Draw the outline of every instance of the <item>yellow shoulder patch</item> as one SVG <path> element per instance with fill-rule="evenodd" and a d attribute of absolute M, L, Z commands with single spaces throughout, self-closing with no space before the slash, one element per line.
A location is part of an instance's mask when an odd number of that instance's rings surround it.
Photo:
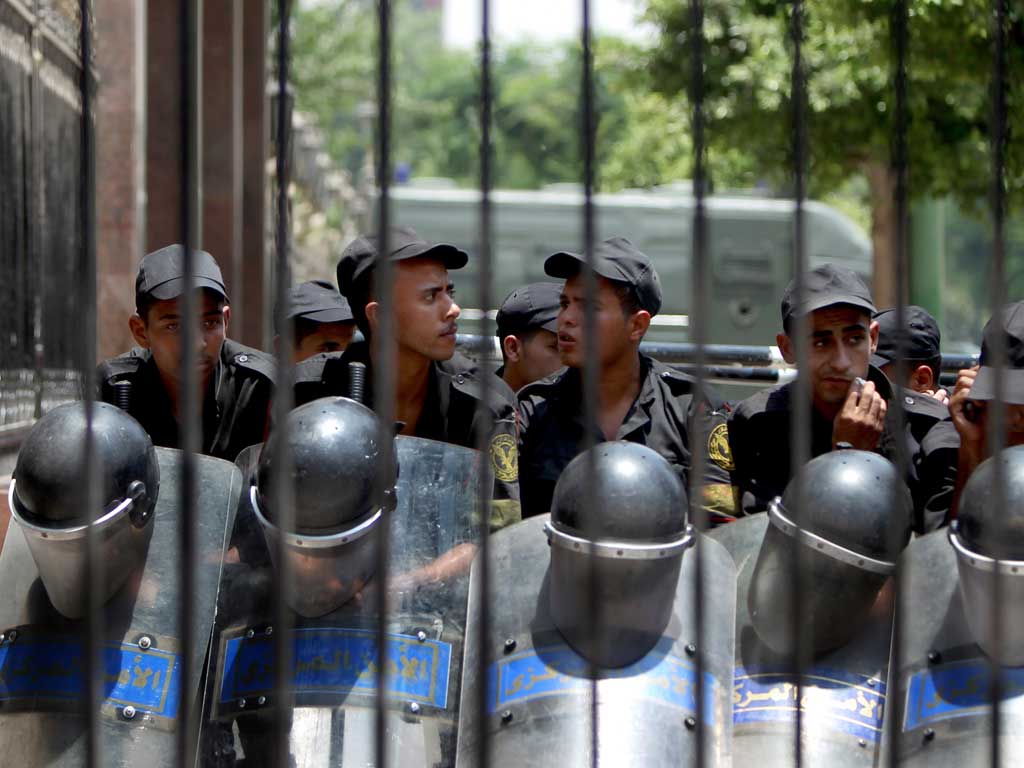
<path fill-rule="evenodd" d="M 518 480 L 518 449 L 516 440 L 513 436 L 506 434 L 498 434 L 492 440 L 489 447 L 489 452 L 494 473 L 496 479 L 503 482 L 514 482 Z"/>
<path fill-rule="evenodd" d="M 728 471 L 735 470 L 735 465 L 728 439 L 728 430 L 726 424 L 719 424 L 714 427 L 709 435 L 707 447 L 708 456 L 710 460 L 720 467 Z"/>

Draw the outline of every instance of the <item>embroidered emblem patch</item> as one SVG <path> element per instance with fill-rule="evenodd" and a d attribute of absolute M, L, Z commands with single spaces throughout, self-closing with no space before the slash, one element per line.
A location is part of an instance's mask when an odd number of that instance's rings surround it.
<path fill-rule="evenodd" d="M 498 434 L 492 440 L 489 447 L 492 466 L 495 478 L 503 482 L 515 482 L 518 478 L 518 450 L 515 438 L 507 434 Z"/>
<path fill-rule="evenodd" d="M 728 430 L 726 424 L 719 424 L 713 428 L 709 436 L 707 446 L 708 456 L 710 460 L 720 467 L 728 471 L 735 470 L 735 465 L 728 440 Z"/>

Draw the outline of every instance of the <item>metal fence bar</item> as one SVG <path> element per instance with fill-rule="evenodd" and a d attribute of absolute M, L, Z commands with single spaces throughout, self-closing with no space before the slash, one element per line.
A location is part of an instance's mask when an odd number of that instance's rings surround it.
<path fill-rule="evenodd" d="M 375 263 L 373 292 L 378 305 L 378 322 L 371 343 L 376 363 L 373 373 L 373 400 L 380 426 L 380 446 L 392 445 L 395 416 L 394 328 L 393 307 L 393 265 L 387 256 L 390 252 L 389 239 L 390 215 L 391 151 L 391 0 L 378 0 L 378 79 L 377 83 L 378 131 L 377 179 L 378 189 L 378 252 L 381 256 Z M 376 501 L 383 511 L 377 549 L 377 600 L 378 622 L 377 657 L 379 661 L 377 673 L 377 704 L 375 726 L 376 766 L 388 766 L 386 730 L 387 718 L 386 686 L 387 616 L 389 608 L 388 591 L 389 576 L 388 571 L 391 512 L 384 503 L 387 484 L 394 477 L 392 452 L 384 450 L 384 460 L 378 465 Z"/>
<path fill-rule="evenodd" d="M 1003 715 L 1001 703 L 1004 687 L 999 660 L 1002 656 L 1004 620 L 1001 609 L 1005 593 L 1004 575 L 999 561 L 1007 558 L 1004 539 L 999 530 L 1005 527 L 1004 511 L 1006 506 L 1006 471 L 999 457 L 1006 443 L 1007 416 L 1005 403 L 1006 385 L 1004 376 L 1008 341 L 1001 330 L 993 335 L 994 401 L 989 409 L 987 427 L 988 454 L 993 457 L 994 500 L 997 511 L 995 566 L 993 573 L 991 624 L 993 651 L 990 657 L 991 697 L 991 765 L 995 768 L 1001 766 L 1002 748 L 1000 734 Z M 1006 198 L 1005 173 L 1007 126 L 1006 92 L 1007 88 L 1006 38 L 1007 0 L 993 0 L 993 35 L 991 109 L 991 204 L 993 235 L 991 281 L 991 295 L 994 301 L 993 318 L 1001 317 L 1006 300 L 1005 233 Z"/>
<path fill-rule="evenodd" d="M 803 36 L 804 8 L 802 0 L 793 0 L 790 29 L 792 52 L 791 86 L 792 156 L 795 204 L 793 226 L 795 301 L 797 306 L 802 306 L 805 287 L 804 273 L 807 267 L 804 209 L 806 197 L 807 144 L 806 87 L 803 56 Z M 806 563 L 802 547 L 795 547 L 795 574 L 793 588 L 793 611 L 794 665 L 797 671 L 796 700 L 801 703 L 803 697 L 803 677 L 808 661 L 810 647 L 805 626 L 803 595 L 807 593 L 805 578 Z M 795 399 L 792 424 L 791 465 L 794 478 L 810 457 L 811 406 L 809 376 L 798 376 L 795 383 Z M 809 319 L 802 310 L 793 316 L 794 326 L 789 332 L 794 341 L 799 370 L 808 370 L 808 355 Z M 802 737 L 803 709 L 798 705 L 795 712 L 794 763 L 799 768 L 803 763 Z M 803 483 L 797 482 L 795 518 L 799 526 L 805 525 L 807 508 Z"/>
<path fill-rule="evenodd" d="M 492 152 L 491 139 L 492 117 L 492 83 L 490 21 L 490 0 L 481 0 L 480 99 L 479 185 L 481 194 L 479 212 L 480 242 L 479 300 L 483 307 L 490 308 L 492 301 L 492 258 L 491 239 L 492 215 L 490 194 L 492 186 Z M 479 564 L 477 590 L 474 596 L 479 608 L 477 681 L 487 681 L 488 659 L 487 650 L 490 646 L 490 505 L 493 494 L 493 483 L 489 481 L 488 461 L 481 461 L 479 490 L 480 530 Z M 477 689 L 478 696 L 472 704 L 478 708 L 476 722 L 480 724 L 477 758 L 477 765 L 486 768 L 489 764 L 490 731 L 487 726 L 488 686 L 482 683 Z M 481 376 L 482 399 L 476 405 L 481 415 L 490 415 L 491 376 Z M 494 337 L 491 332 L 489 315 L 485 313 L 482 323 L 480 344 L 483 350 Z M 487 457 L 490 423 L 477 437 L 477 448 Z"/>
<path fill-rule="evenodd" d="M 80 0 L 81 25 L 80 38 L 81 69 L 79 86 L 82 103 L 79 201 L 82 229 L 79 289 L 82 293 L 84 316 L 82 324 L 81 371 L 86 412 L 85 455 L 85 493 L 87 512 L 87 545 L 85 579 L 89 586 L 87 598 L 87 619 L 85 625 L 85 681 L 87 718 L 86 757 L 89 768 L 98 768 L 104 764 L 101 736 L 102 669 L 102 603 L 100 599 L 103 563 L 99 551 L 99 534 L 95 529 L 95 522 L 100 512 L 100 481 L 93 426 L 94 418 L 97 311 L 95 229 L 95 181 L 94 126 L 92 121 L 91 44 L 91 0 Z M 40 102 L 41 90 L 37 85 L 34 94 L 33 109 L 41 112 Z M 41 169 L 40 149 L 37 143 L 34 163 L 35 169 Z M 43 315 L 39 308 L 36 313 L 37 324 Z M 42 296 L 37 298 L 37 307 L 41 306 Z"/>
<path fill-rule="evenodd" d="M 690 0 L 689 7 L 693 44 L 691 55 L 690 94 L 692 121 L 694 208 L 692 222 L 692 248 L 693 268 L 691 274 L 692 307 L 691 326 L 696 344 L 694 366 L 697 382 L 695 397 L 703 401 L 707 370 L 705 350 L 708 303 L 705 288 L 707 281 L 707 235 L 705 201 L 706 179 L 705 161 L 704 66 L 704 10 L 702 0 Z M 696 677 L 695 695 L 696 707 L 696 766 L 703 768 L 706 758 L 706 743 L 704 725 L 705 682 L 704 675 L 706 643 L 704 633 L 705 616 L 703 558 L 703 545 L 699 540 L 693 554 L 695 562 L 694 599 L 697 651 L 695 655 Z M 691 425 L 689 439 L 691 458 L 688 500 L 698 530 L 707 530 L 708 522 L 702 503 L 704 466 L 708 459 L 701 421 L 695 420 Z"/>
<path fill-rule="evenodd" d="M 197 344 L 201 331 L 199 325 L 200 306 L 196 288 L 194 250 L 200 246 L 200 208 L 199 191 L 201 159 L 199 120 L 201 0 L 182 0 L 179 13 L 181 102 L 180 107 L 180 125 L 182 150 L 180 171 L 181 217 L 181 238 L 184 249 L 183 264 L 185 290 L 181 298 L 181 383 L 179 424 L 181 428 L 182 468 L 180 491 L 182 510 L 180 537 L 181 544 L 179 621 L 182 649 L 182 680 L 190 681 L 194 672 L 194 608 L 197 512 L 197 455 L 201 450 L 200 399 L 197 363 Z M 195 704 L 191 695 L 182 696 L 178 734 L 178 762 L 182 768 L 190 766 L 196 742 Z"/>
<path fill-rule="evenodd" d="M 908 226 L 908 144 L 909 114 L 907 97 L 908 11 L 906 0 L 895 0 L 890 19 L 890 34 L 895 66 L 893 85 L 895 130 L 892 147 L 892 163 L 896 178 L 894 201 L 896 220 L 894 250 L 896 257 L 894 267 L 894 284 L 897 300 L 895 309 L 896 327 L 902 331 L 906 327 L 905 294 L 907 282 L 906 270 Z M 906 586 L 901 572 L 897 570 L 892 579 L 893 620 L 890 647 L 890 670 L 896 671 L 889 679 L 894 681 L 894 690 L 886 690 L 893 723 L 902 723 L 901 645 L 903 634 L 903 612 L 899 610 L 900 598 Z M 906 337 L 901 331 L 896 338 L 895 374 L 898 387 L 907 380 Z M 895 462 L 899 477 L 907 477 L 908 457 L 906 444 L 902 439 L 894 440 Z M 904 434 L 906 418 L 903 398 L 897 394 L 890 401 L 899 430 L 896 435 Z M 899 738 L 895 737 L 890 740 L 888 758 L 891 765 L 899 765 Z M 891 500 L 893 511 L 900 508 L 902 486 L 896 483 Z"/>
<path fill-rule="evenodd" d="M 599 375 L 597 329 L 595 301 L 598 289 L 597 276 L 594 269 L 595 229 L 594 185 L 595 179 L 596 108 L 594 98 L 592 27 L 590 0 L 581 0 L 581 130 L 583 185 L 582 229 L 585 261 L 582 272 L 584 280 L 584 314 L 583 321 L 584 341 L 583 396 L 585 431 L 583 450 L 588 450 L 596 444 L 592 426 L 598 422 L 599 407 Z M 585 535 L 591 543 L 588 553 L 589 568 L 586 621 L 589 635 L 594 636 L 600 629 L 600 574 L 593 544 L 599 537 L 592 521 Z M 589 694 L 589 738 L 590 764 L 595 768 L 599 765 L 598 666 L 588 657 Z M 595 452 L 588 451 L 585 461 L 587 507 L 593 509 L 601 500 Z"/>
<path fill-rule="evenodd" d="M 274 403 L 274 422 L 279 433 L 276 438 L 273 472 L 273 508 L 278 511 L 277 524 L 282 531 L 295 531 L 295 519 L 291 440 L 287 433 L 288 415 L 293 405 L 294 366 L 289 351 L 294 348 L 294 325 L 289 309 L 291 277 L 289 260 L 290 252 L 289 188 L 291 176 L 291 113 L 288 96 L 290 53 L 290 0 L 275 0 L 278 19 L 276 61 L 277 88 L 275 150 L 276 189 L 275 252 L 275 326 L 278 330 L 280 341 L 276 372 L 277 385 Z M 287 555 L 286 537 L 281 535 L 274 542 L 278 567 L 273 595 L 275 676 L 274 681 L 274 762 L 281 767 L 290 765 L 290 729 L 292 717 L 293 615 L 284 597 L 292 591 L 292 561 Z"/>

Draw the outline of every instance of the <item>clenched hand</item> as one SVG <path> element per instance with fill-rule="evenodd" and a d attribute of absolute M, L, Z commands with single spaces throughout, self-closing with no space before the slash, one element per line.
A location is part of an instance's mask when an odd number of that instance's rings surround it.
<path fill-rule="evenodd" d="M 884 399 L 876 390 L 875 383 L 868 381 L 858 386 L 858 380 L 851 386 L 845 402 L 833 424 L 832 444 L 834 449 L 839 443 L 849 443 L 853 448 L 870 451 L 874 450 L 884 429 L 887 405 Z"/>

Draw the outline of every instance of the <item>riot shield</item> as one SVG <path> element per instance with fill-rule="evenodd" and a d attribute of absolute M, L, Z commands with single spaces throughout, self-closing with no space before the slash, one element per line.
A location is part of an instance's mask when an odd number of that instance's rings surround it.
<path fill-rule="evenodd" d="M 387 672 L 387 731 L 389 764 L 406 768 L 454 765 L 469 568 L 476 541 L 479 455 L 475 450 L 430 440 L 400 436 L 395 442 L 399 473 L 396 491 L 397 506 L 389 518 L 389 602 Z M 293 679 L 295 702 L 292 718 L 290 747 L 295 766 L 374 766 L 377 696 L 377 617 L 374 579 L 363 593 L 328 615 L 313 620 L 294 614 Z M 272 594 L 276 583 L 270 558 L 238 564 L 222 590 L 205 727 L 216 731 L 235 722 L 246 766 L 261 765 L 271 757 L 270 726 L 275 705 Z M 234 536 L 240 551 L 255 551 L 255 547 Z M 450 567 L 426 572 L 446 557 Z M 247 517 L 241 505 L 238 522 Z"/>
<path fill-rule="evenodd" d="M 475 623 L 480 621 L 480 607 L 474 591 L 471 596 L 459 730 L 458 768 L 476 767 L 480 739 L 485 728 L 489 739 L 489 764 L 506 768 L 541 765 L 678 766 L 696 765 L 697 671 L 693 655 L 699 642 L 704 649 L 702 710 L 707 766 L 728 765 L 731 728 L 729 698 L 731 693 L 735 571 L 727 552 L 706 537 L 700 537 L 705 588 L 703 638 L 698 638 L 694 609 L 695 550 L 684 553 L 672 614 L 662 640 L 640 660 L 620 669 L 596 669 L 592 678 L 590 664 L 570 648 L 555 627 L 549 611 L 550 555 L 544 528 L 548 515 L 528 519 L 493 535 L 490 548 L 489 648 L 481 649 Z M 479 713 L 477 703 L 482 685 L 487 685 L 487 711 Z M 480 654 L 486 655 L 487 680 L 479 679 Z M 591 712 L 596 703 L 597 733 L 592 741 Z M 474 563 L 473 578 L 479 578 L 480 559 Z"/>
<path fill-rule="evenodd" d="M 144 564 L 102 608 L 103 642 L 101 668 L 103 697 L 99 749 L 103 766 L 175 766 L 181 701 L 189 696 L 200 709 L 200 681 L 213 625 L 221 567 L 219 554 L 224 546 L 229 517 L 233 513 L 241 488 L 240 474 L 230 462 L 197 455 L 197 563 L 192 604 L 191 678 L 182 680 L 182 642 L 178 630 L 181 564 L 180 534 L 183 511 L 179 494 L 182 453 L 174 449 L 157 448 L 161 482 L 152 522 L 154 529 Z M 86 620 L 65 620 L 50 604 L 21 528 L 12 520 L 0 559 L 0 749 L 5 765 L 38 766 L 86 766 L 85 655 Z"/>
<path fill-rule="evenodd" d="M 729 550 L 737 569 L 735 676 L 732 695 L 733 758 L 736 765 L 791 766 L 795 764 L 794 732 L 798 705 L 802 713 L 802 763 L 835 767 L 879 765 L 882 753 L 881 747 L 892 620 L 891 592 L 884 587 L 861 631 L 846 645 L 817 658 L 803 672 L 799 687 L 793 660 L 774 653 L 758 637 L 752 624 L 748 604 L 752 576 L 769 519 L 764 513 L 717 528 L 708 535 Z"/>
<path fill-rule="evenodd" d="M 903 577 L 900 690 L 903 701 L 901 722 L 887 722 L 888 735 L 899 740 L 900 765 L 909 766 L 958 767 L 990 764 L 992 725 L 992 666 L 974 639 L 964 612 L 960 591 L 956 555 L 944 529 L 915 540 L 904 552 L 900 561 Z M 1024 668 L 1003 667 L 1000 728 L 1001 766 L 1020 766 L 1024 760 Z"/>

